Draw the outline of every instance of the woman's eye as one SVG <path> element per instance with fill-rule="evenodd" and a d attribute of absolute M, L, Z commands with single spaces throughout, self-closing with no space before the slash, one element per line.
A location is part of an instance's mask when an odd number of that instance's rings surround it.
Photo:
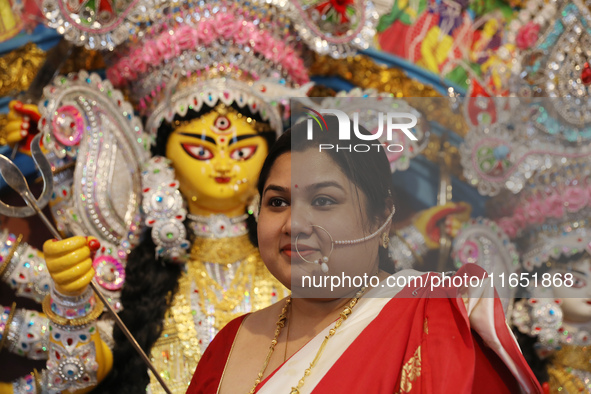
<path fill-rule="evenodd" d="M 233 159 L 239 161 L 243 161 L 248 159 L 253 156 L 257 149 L 257 146 L 253 145 L 254 146 L 249 146 L 235 149 L 231 151 L 230 156 Z"/>
<path fill-rule="evenodd" d="M 270 200 L 269 198 L 268 205 L 271 207 L 283 207 L 288 206 L 288 203 L 284 200 L 280 198 L 271 198 Z"/>
<path fill-rule="evenodd" d="M 312 205 L 317 206 L 326 206 L 335 204 L 335 202 L 334 200 L 327 197 L 319 197 L 315 199 L 314 198 Z"/>
<path fill-rule="evenodd" d="M 214 157 L 213 153 L 207 148 L 201 145 L 182 144 L 183 149 L 192 157 L 198 160 L 209 160 Z"/>

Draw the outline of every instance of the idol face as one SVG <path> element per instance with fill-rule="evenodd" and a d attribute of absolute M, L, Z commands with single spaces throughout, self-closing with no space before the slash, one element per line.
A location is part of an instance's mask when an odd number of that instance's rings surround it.
<path fill-rule="evenodd" d="M 573 279 L 572 286 L 567 286 L 553 287 L 554 298 L 560 299 L 564 322 L 581 323 L 591 322 L 591 258 L 588 256 L 577 261 L 568 264 L 566 268 L 560 268 L 552 271 L 552 274 L 562 274 L 563 280 L 565 274 L 573 274 Z"/>
<path fill-rule="evenodd" d="M 230 108 L 219 106 L 216 109 L 199 118 L 178 125 L 168 140 L 165 154 L 171 161 L 180 184 L 180 190 L 189 203 L 191 212 L 196 213 L 210 212 L 215 213 L 228 213 L 233 210 L 242 211 L 255 193 L 256 180 L 268 151 L 267 141 L 258 134 L 254 127 L 255 121 L 242 115 Z"/>

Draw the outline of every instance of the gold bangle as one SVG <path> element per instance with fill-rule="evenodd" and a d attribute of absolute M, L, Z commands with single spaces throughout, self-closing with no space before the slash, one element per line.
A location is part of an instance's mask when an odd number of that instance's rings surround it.
<path fill-rule="evenodd" d="M 413 256 L 420 264 L 424 264 L 424 262 L 421 256 L 416 253 L 409 242 L 400 234 L 398 230 L 395 230 L 395 234 L 407 247 L 410 251 Z"/>
<path fill-rule="evenodd" d="M 10 263 L 13 256 L 16 251 L 16 250 L 23 238 L 22 234 L 20 234 L 14 242 L 9 251 L 3 263 L 0 267 L 0 278 L 3 275 Z"/>
<path fill-rule="evenodd" d="M 102 314 L 104 306 L 100 299 L 96 298 L 95 301 L 95 306 L 93 310 L 87 315 L 73 319 L 69 319 L 58 315 L 51 310 L 51 297 L 49 293 L 44 299 L 42 305 L 43 311 L 52 322 L 62 326 L 81 326 L 89 323 L 95 320 Z"/>
<path fill-rule="evenodd" d="M 5 329 L 3 333 L 2 337 L 0 341 L 0 351 L 2 350 L 7 340 L 9 329 L 10 331 L 10 326 L 15 314 L 16 310 L 16 302 L 13 302 L 11 308 L 11 312 L 10 312 L 6 322 Z"/>

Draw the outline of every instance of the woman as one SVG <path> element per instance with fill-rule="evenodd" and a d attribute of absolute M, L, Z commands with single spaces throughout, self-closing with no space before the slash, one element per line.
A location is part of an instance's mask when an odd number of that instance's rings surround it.
<path fill-rule="evenodd" d="M 506 326 L 500 302 L 492 298 L 469 298 L 457 288 L 440 288 L 432 292 L 413 283 L 403 288 L 390 285 L 421 274 L 414 271 L 404 271 L 392 276 L 380 269 L 385 257 L 388 227 L 393 213 L 392 189 L 386 156 L 377 149 L 364 153 L 330 150 L 318 153 L 319 144 L 337 144 L 336 132 L 315 130 L 312 141 L 305 139 L 307 128 L 301 123 L 280 138 L 265 161 L 258 183 L 261 200 L 258 235 L 261 256 L 271 273 L 292 292 L 292 296 L 260 311 L 236 319 L 223 329 L 210 345 L 199 363 L 188 393 L 275 393 L 279 392 L 308 393 L 346 392 L 351 393 L 438 392 L 452 393 L 467 392 L 542 392 Z M 357 276 L 376 277 L 367 288 L 345 285 L 336 288 L 305 286 L 305 276 L 320 278 L 327 273 L 332 277 Z M 466 266 L 458 275 L 482 275 L 482 270 L 475 266 Z M 326 117 L 327 130 L 339 130 L 336 118 Z M 350 144 L 363 142 L 353 135 Z"/>

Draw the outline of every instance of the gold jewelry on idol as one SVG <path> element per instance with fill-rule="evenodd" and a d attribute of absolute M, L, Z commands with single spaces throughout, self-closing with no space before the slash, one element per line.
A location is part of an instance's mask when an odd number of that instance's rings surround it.
<path fill-rule="evenodd" d="M 304 371 L 304 375 L 298 382 L 297 386 L 291 388 L 290 394 L 299 394 L 305 382 L 305 378 L 311 374 L 312 368 L 316 365 L 324 350 L 329 339 L 335 335 L 336 331 L 349 316 L 360 298 L 364 293 L 367 288 L 363 287 L 356 294 L 340 314 L 332 329 L 330 329 L 328 334 L 324 339 L 319 349 L 309 367 Z M 271 342 L 267 356 L 262 368 L 258 375 L 254 385 L 248 394 L 254 394 L 257 386 L 261 382 L 275 347 L 278 342 L 278 338 L 285 323 L 287 316 L 287 309 L 291 303 L 291 295 L 286 301 L 278 320 L 274 338 Z"/>
<path fill-rule="evenodd" d="M 334 249 L 334 241 L 331 235 L 327 230 L 322 227 L 318 225 L 311 225 L 312 227 L 316 227 L 324 231 L 329 237 L 331 241 L 331 248 L 328 256 L 322 256 L 322 258 L 311 261 L 304 258 L 299 251 L 298 246 L 298 241 L 300 233 L 297 235 L 295 245 L 297 253 L 302 260 L 308 263 L 320 265 L 321 269 L 325 274 L 328 273 L 329 268 L 327 264 L 332 253 Z"/>
<path fill-rule="evenodd" d="M 11 261 L 14 256 L 15 253 L 23 238 L 23 236 L 21 233 L 14 242 L 10 248 L 8 253 L 4 259 L 4 261 L 0 266 L 0 277 L 3 277 L 2 276 L 10 264 Z"/>

